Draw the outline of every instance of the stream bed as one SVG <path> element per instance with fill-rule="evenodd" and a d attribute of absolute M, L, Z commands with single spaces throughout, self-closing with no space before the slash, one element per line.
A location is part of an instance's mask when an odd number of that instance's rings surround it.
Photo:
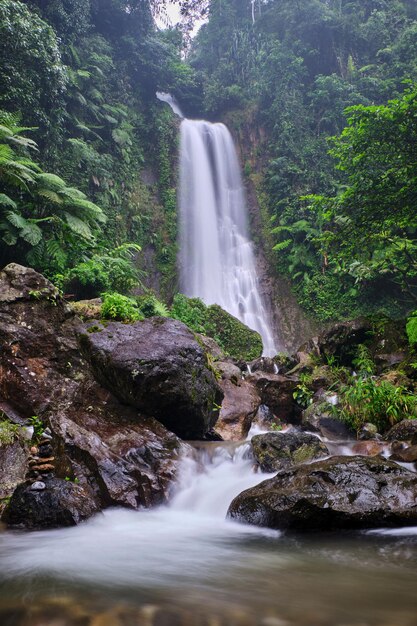
<path fill-rule="evenodd" d="M 248 444 L 235 445 L 214 443 L 198 447 L 195 457 L 184 459 L 182 474 L 170 505 L 147 511 L 134 512 L 122 509 L 110 509 L 78 527 L 40 532 L 0 532 L 0 626 L 177 626 L 183 625 L 231 626 L 259 624 L 265 626 L 417 626 L 417 528 L 297 536 L 237 524 L 225 519 L 228 506 L 235 495 L 269 476 L 254 472 L 247 450 Z"/>

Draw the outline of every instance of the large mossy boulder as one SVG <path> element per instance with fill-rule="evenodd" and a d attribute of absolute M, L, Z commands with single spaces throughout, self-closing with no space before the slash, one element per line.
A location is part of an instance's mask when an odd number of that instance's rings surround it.
<path fill-rule="evenodd" d="M 79 337 L 84 354 L 92 366 L 96 379 L 118 397 L 120 401 L 154 417 L 170 430 L 184 439 L 202 439 L 212 428 L 218 419 L 218 410 L 223 398 L 223 393 L 212 370 L 208 366 L 206 354 L 191 331 L 181 322 L 168 318 L 155 317 L 131 324 L 112 322 L 105 325 L 98 324 L 88 325 Z"/>
<path fill-rule="evenodd" d="M 206 316 L 207 324 L 214 337 L 218 338 L 220 344 L 223 348 L 231 357 L 245 361 L 250 361 L 258 358 L 262 355 L 263 349 L 262 339 L 259 333 L 251 329 L 236 318 L 217 305 L 212 305 L 207 308 Z"/>
<path fill-rule="evenodd" d="M 329 451 L 319 438 L 307 433 L 290 432 L 286 433 L 268 433 L 254 436 L 251 440 L 252 448 L 255 459 L 260 468 L 264 472 L 272 472 L 287 468 L 297 464 L 308 462 L 328 455 Z"/>
<path fill-rule="evenodd" d="M 376 457 L 336 457 L 280 471 L 275 477 L 241 493 L 231 503 L 228 515 L 237 521 L 276 529 L 287 529 L 304 532 L 349 529 L 412 525 L 417 523 L 417 475 L 393 462 Z"/>

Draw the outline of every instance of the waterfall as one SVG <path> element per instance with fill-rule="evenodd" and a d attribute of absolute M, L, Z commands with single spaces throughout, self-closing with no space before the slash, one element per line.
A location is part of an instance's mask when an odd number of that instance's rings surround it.
<path fill-rule="evenodd" d="M 273 356 L 277 353 L 267 308 L 260 294 L 253 248 L 248 232 L 248 215 L 238 159 L 231 135 L 225 125 L 184 119 L 181 124 L 180 169 L 180 269 L 181 289 L 188 297 L 199 297 L 207 304 L 217 304 L 262 336 L 265 356 Z"/>

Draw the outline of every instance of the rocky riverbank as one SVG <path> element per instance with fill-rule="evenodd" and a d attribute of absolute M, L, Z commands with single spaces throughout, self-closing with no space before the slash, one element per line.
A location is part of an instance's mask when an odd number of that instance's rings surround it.
<path fill-rule="evenodd" d="M 417 461 L 417 430 L 416 369 L 402 324 L 359 320 L 334 326 L 299 350 L 294 356 L 280 355 L 273 359 L 260 358 L 248 364 L 224 353 L 212 339 L 197 335 L 177 320 L 155 317 L 130 324 L 92 320 L 82 322 L 49 281 L 31 269 L 12 264 L 0 272 L 0 504 L 3 520 L 11 527 L 39 528 L 75 525 L 108 506 L 147 507 L 168 501 L 188 440 L 243 440 L 253 426 L 274 432 L 252 438 L 252 455 L 259 472 L 278 472 L 277 476 L 238 496 L 228 512 L 235 519 L 260 525 L 301 530 L 412 524 L 417 522 L 417 478 L 414 465 Z"/>

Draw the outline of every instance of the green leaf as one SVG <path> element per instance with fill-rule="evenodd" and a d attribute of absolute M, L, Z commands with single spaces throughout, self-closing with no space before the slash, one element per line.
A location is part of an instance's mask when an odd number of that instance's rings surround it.
<path fill-rule="evenodd" d="M 72 231 L 86 239 L 90 239 L 92 237 L 92 233 L 87 223 L 81 219 L 65 211 L 65 218 L 68 225 Z"/>

